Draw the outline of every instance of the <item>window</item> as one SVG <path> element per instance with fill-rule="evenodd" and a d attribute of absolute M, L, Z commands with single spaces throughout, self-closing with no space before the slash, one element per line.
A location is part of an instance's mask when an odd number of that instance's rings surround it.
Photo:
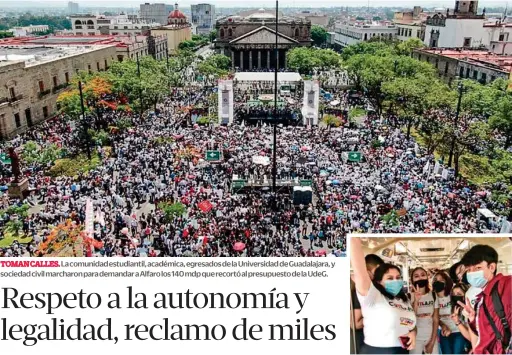
<path fill-rule="evenodd" d="M 491 76 L 490 81 L 492 82 L 497 78 L 495 76 Z"/>
<path fill-rule="evenodd" d="M 367 37 L 367 33 L 365 33 L 364 35 L 364 39 L 366 42 L 368 35 Z"/>
<path fill-rule="evenodd" d="M 449 67 L 449 63 L 447 62 L 446 61 L 444 73 L 446 76 L 448 73 Z"/>
<path fill-rule="evenodd" d="M 470 68 L 466 68 L 466 76 L 465 74 L 466 78 L 469 78 L 470 74 Z"/>
<path fill-rule="evenodd" d="M 123 30 L 124 29 L 128 29 L 128 26 L 124 26 Z"/>
<path fill-rule="evenodd" d="M 53 79 L 53 85 L 54 87 L 58 86 L 57 76 L 53 76 L 52 81 Z"/>
<path fill-rule="evenodd" d="M 220 32 L 220 37 L 223 38 L 225 34 L 224 29 L 221 29 Z"/>
<path fill-rule="evenodd" d="M 33 124 L 31 116 L 31 110 L 32 109 L 29 108 L 25 109 L 25 113 L 26 121 L 28 126 L 31 127 Z"/>
<path fill-rule="evenodd" d="M 295 37 L 298 37 L 299 35 L 299 30 L 297 27 L 295 30 Z"/>
<path fill-rule="evenodd" d="M 471 37 L 466 37 L 465 39 L 464 37 L 464 42 L 463 47 L 471 47 Z"/>
<path fill-rule="evenodd" d="M 408 33 L 408 37 L 411 37 L 412 35 L 412 29 L 409 29 Z"/>
<path fill-rule="evenodd" d="M 65 80 L 66 84 L 69 84 L 69 75 L 67 71 L 65 74 Z"/>
<path fill-rule="evenodd" d="M 105 70 L 108 69 L 108 63 L 107 59 L 104 60 Z"/>
<path fill-rule="evenodd" d="M 232 37 L 233 33 L 231 28 L 229 28 L 228 31 L 228 37 Z"/>
<path fill-rule="evenodd" d="M 487 81 L 487 74 L 485 73 L 481 73 L 481 77 L 480 79 L 481 83 L 485 84 Z"/>
<path fill-rule="evenodd" d="M 101 70 L 100 65 L 99 61 L 98 63 L 97 61 L 97 71 L 100 71 Z"/>
<path fill-rule="evenodd" d="M 499 41 L 504 41 L 505 36 L 503 35 L 505 34 L 500 34 L 499 37 Z"/>
<path fill-rule="evenodd" d="M 439 63 L 439 59 L 437 58 L 436 57 L 435 64 L 436 69 L 438 69 Z"/>
<path fill-rule="evenodd" d="M 92 65 L 88 64 L 88 70 L 90 74 L 91 72 L 91 66 Z"/>
<path fill-rule="evenodd" d="M 473 73 L 473 79 L 476 80 L 478 79 L 478 73 L 479 75 L 478 71 L 474 70 Z"/>
<path fill-rule="evenodd" d="M 21 121 L 19 113 L 15 113 L 14 116 L 16 128 L 20 128 L 21 126 Z"/>
<path fill-rule="evenodd" d="M 15 94 L 15 90 L 12 86 L 11 88 L 10 86 L 9 91 L 11 99 L 15 99 L 16 95 Z"/>
<path fill-rule="evenodd" d="M 48 106 L 44 106 L 43 109 L 43 117 L 46 118 L 48 117 Z"/>
<path fill-rule="evenodd" d="M 44 92 L 45 90 L 44 82 L 42 80 L 40 81 L 39 82 L 39 90 L 40 92 Z"/>

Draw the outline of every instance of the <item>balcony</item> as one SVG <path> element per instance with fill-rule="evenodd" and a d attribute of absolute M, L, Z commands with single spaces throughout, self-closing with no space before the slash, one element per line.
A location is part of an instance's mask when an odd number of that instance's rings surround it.
<path fill-rule="evenodd" d="M 80 25 L 76 25 L 75 28 L 76 29 L 81 29 L 84 27 Z"/>
<path fill-rule="evenodd" d="M 60 84 L 54 87 L 53 86 L 52 93 L 54 94 L 58 92 L 63 89 L 67 88 L 70 85 L 66 83 L 62 83 L 64 84 Z"/>
<path fill-rule="evenodd" d="M 4 98 L 0 98 L 0 107 L 9 102 L 9 99 L 6 97 L 2 97 Z"/>
<path fill-rule="evenodd" d="M 38 96 L 39 98 L 40 99 L 41 99 L 47 95 L 50 94 L 51 90 L 49 89 L 47 90 L 46 90 L 39 92 Z"/>
<path fill-rule="evenodd" d="M 23 95 L 19 94 L 21 95 L 17 95 L 13 97 L 9 98 L 9 102 L 11 105 L 16 103 L 22 99 L 23 99 Z"/>
<path fill-rule="evenodd" d="M 88 25 L 87 28 L 90 29 L 95 29 L 95 26 Z"/>

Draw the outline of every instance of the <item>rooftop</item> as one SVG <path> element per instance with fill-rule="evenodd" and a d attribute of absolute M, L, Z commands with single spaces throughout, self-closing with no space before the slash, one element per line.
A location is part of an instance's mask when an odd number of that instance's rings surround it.
<path fill-rule="evenodd" d="M 26 66 L 31 66 L 36 65 L 66 57 L 68 57 L 93 51 L 107 46 L 103 45 L 85 46 L 71 46 L 63 47 L 53 46 L 55 47 L 47 46 L 10 46 L 2 45 L 0 41 L 0 64 L 8 64 L 20 61 L 24 61 Z"/>
<path fill-rule="evenodd" d="M 93 35 L 91 36 L 45 36 L 33 37 L 11 38 L 0 40 L 0 46 L 21 46 L 32 45 L 43 46 L 47 45 L 50 46 L 70 46 L 110 45 L 123 46 L 145 41 L 148 36 L 137 35 L 139 36 L 121 35 Z"/>
<path fill-rule="evenodd" d="M 439 55 L 468 62 L 473 64 L 477 64 L 487 66 L 506 72 L 511 73 L 512 71 L 512 55 L 499 55 L 491 52 L 479 50 L 436 49 L 418 49 L 417 52 L 422 52 Z"/>

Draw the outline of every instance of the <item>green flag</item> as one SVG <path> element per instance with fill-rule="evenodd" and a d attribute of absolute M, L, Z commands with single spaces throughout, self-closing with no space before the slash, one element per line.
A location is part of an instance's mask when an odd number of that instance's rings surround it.
<path fill-rule="evenodd" d="M 353 162 L 360 162 L 362 159 L 362 153 L 360 152 L 349 152 L 348 155 L 348 161 Z"/>

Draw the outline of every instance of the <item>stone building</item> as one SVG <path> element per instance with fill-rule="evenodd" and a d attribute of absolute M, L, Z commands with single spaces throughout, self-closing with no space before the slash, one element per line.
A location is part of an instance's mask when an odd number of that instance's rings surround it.
<path fill-rule="evenodd" d="M 69 86 L 72 76 L 80 70 L 85 70 L 90 72 L 106 70 L 116 57 L 116 45 L 75 46 L 35 46 L 0 47 L 0 138 L 7 138 L 22 132 L 27 128 L 44 120 L 53 117 L 57 111 L 56 100 L 59 94 Z"/>
<path fill-rule="evenodd" d="M 491 52 L 480 50 L 465 50 L 460 48 L 458 49 L 418 49 L 414 50 L 412 56 L 419 60 L 425 61 L 433 65 L 437 70 L 441 78 L 450 84 L 455 78 L 472 79 L 485 84 L 493 81 L 498 78 L 509 79 L 512 72 L 512 56 L 499 55 Z"/>
<path fill-rule="evenodd" d="M 140 19 L 148 23 L 159 23 L 161 26 L 167 22 L 167 16 L 173 9 L 172 5 L 168 5 L 163 3 L 155 3 L 151 4 L 149 3 L 140 4 L 140 8 L 139 15 Z"/>
<path fill-rule="evenodd" d="M 217 52 L 231 57 L 233 68 L 237 68 L 241 71 L 262 68 L 275 68 L 276 62 L 280 68 L 286 67 L 286 54 L 288 50 L 300 46 L 310 46 L 312 42 L 311 37 L 311 22 L 305 19 L 286 17 L 279 17 L 278 30 L 278 57 L 275 53 L 276 33 L 276 20 L 275 15 L 260 9 L 259 11 L 245 17 L 237 16 L 231 16 L 218 20 L 216 24 L 217 36 L 215 43 L 215 48 Z"/>
<path fill-rule="evenodd" d="M 167 25 L 151 29 L 151 35 L 156 36 L 165 36 L 167 39 L 167 49 L 169 54 L 175 54 L 178 49 L 179 44 L 184 41 L 192 39 L 192 34 L 191 25 L 188 21 L 187 17 L 178 9 L 178 3 L 175 4 L 175 9 L 169 13 L 167 23 Z"/>

